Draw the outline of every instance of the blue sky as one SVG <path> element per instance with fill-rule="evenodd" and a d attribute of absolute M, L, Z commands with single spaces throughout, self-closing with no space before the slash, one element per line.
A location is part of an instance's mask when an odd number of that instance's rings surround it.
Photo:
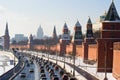
<path fill-rule="evenodd" d="M 40 24 L 44 31 L 45 36 L 46 35 L 52 35 L 54 25 L 55 25 L 57 30 L 57 34 L 61 34 L 64 23 L 66 22 L 68 26 L 71 31 L 71 33 L 73 33 L 73 29 L 76 22 L 78 19 L 82 27 L 82 31 L 85 32 L 86 28 L 86 23 L 88 19 L 88 16 L 90 16 L 93 23 L 95 23 L 95 22 L 99 17 L 101 15 L 105 12 L 105 10 L 107 11 L 112 1 L 113 0 L 0 0 L 0 35 L 1 37 L 4 33 L 6 21 L 7 21 L 9 25 L 9 28 L 10 36 L 13 37 L 15 33 L 16 34 L 21 33 L 27 35 L 25 36 L 29 36 L 32 32 L 33 35 L 36 35 L 37 29 L 39 26 Z M 120 16 L 120 0 L 114 0 L 116 7 L 119 14 Z"/>

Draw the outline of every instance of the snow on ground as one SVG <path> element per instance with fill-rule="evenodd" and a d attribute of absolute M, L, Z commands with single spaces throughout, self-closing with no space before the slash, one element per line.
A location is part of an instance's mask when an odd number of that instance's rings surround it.
<path fill-rule="evenodd" d="M 10 64 L 10 60 L 13 60 L 14 59 L 14 55 L 10 52 L 0 51 L 0 75 L 1 75 L 9 70 L 15 66 L 11 65 Z M 16 61 L 17 61 L 17 60 L 16 59 Z"/>
<path fill-rule="evenodd" d="M 96 76 L 98 79 L 103 80 L 105 76 L 105 73 L 103 72 L 97 72 L 97 64 L 91 65 L 83 63 L 83 59 L 79 57 L 76 57 L 75 61 L 75 65 L 82 69 L 86 71 L 92 75 Z M 43 55 L 47 57 L 49 56 L 51 58 L 52 58 L 56 59 L 56 55 L 49 55 L 45 53 L 41 53 L 33 52 L 30 51 L 29 53 L 32 53 L 38 55 L 39 53 L 40 56 Z M 79 79 L 80 80 L 86 80 L 82 75 L 76 72 L 75 73 L 75 77 Z M 107 73 L 107 76 L 108 80 L 116 80 L 112 75 L 112 73 Z M 71 74 L 71 69 L 73 72 L 73 70 L 70 66 L 66 64 L 65 66 L 68 68 L 66 68 L 67 72 L 70 72 Z M 67 58 L 65 58 L 65 60 L 66 62 L 74 64 L 73 63 L 73 59 Z M 62 60 L 63 62 L 64 58 L 63 57 L 59 57 L 59 55 L 57 58 L 58 60 Z M 64 63 L 63 65 L 63 63 L 58 61 L 58 64 L 63 68 Z M 55 60 L 51 60 L 50 58 L 51 61 L 56 62 Z M 49 58 L 45 58 L 47 59 Z"/>

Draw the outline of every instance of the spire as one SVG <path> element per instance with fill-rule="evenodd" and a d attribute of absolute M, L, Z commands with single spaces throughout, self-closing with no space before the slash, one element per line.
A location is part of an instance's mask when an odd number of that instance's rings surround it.
<path fill-rule="evenodd" d="M 82 44 L 83 38 L 81 28 L 81 26 L 78 20 L 77 21 L 74 28 L 74 33 L 72 39 L 72 43 L 77 44 Z"/>
<path fill-rule="evenodd" d="M 56 29 L 54 25 L 54 28 L 53 33 L 56 34 Z"/>
<path fill-rule="evenodd" d="M 86 25 L 87 29 L 86 34 L 86 38 L 93 38 L 93 35 L 92 24 L 90 17 L 89 18 L 87 23 L 87 27 Z"/>
<path fill-rule="evenodd" d="M 8 22 L 6 22 L 6 24 L 5 35 L 9 35 L 8 24 Z"/>
<path fill-rule="evenodd" d="M 90 17 L 89 18 L 87 24 L 92 24 Z"/>
<path fill-rule="evenodd" d="M 66 22 L 64 24 L 64 29 L 68 28 Z"/>
<path fill-rule="evenodd" d="M 114 0 L 112 0 L 112 2 L 106 16 L 105 21 L 113 21 L 120 20 L 120 18 L 117 12 L 116 8 L 114 4 Z"/>
<path fill-rule="evenodd" d="M 54 25 L 53 36 L 53 38 L 57 38 L 56 29 Z"/>
<path fill-rule="evenodd" d="M 30 44 L 34 43 L 33 42 L 33 38 L 32 34 L 30 34 L 29 41 Z"/>
<path fill-rule="evenodd" d="M 77 27 L 81 27 L 81 26 L 78 20 L 77 21 L 75 25 Z"/>

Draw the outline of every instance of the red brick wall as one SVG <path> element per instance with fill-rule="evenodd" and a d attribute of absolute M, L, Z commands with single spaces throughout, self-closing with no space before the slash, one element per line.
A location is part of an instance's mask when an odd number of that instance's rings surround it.
<path fill-rule="evenodd" d="M 76 45 L 76 56 L 79 56 L 83 58 L 83 54 L 82 45 Z"/>
<path fill-rule="evenodd" d="M 118 80 L 120 80 L 120 42 L 116 42 L 118 43 L 114 43 L 114 47 L 113 60 L 113 76 Z"/>
<path fill-rule="evenodd" d="M 18 48 L 24 50 L 24 49 L 28 49 L 29 46 L 27 45 L 10 45 L 10 49 L 14 48 Z"/>
<path fill-rule="evenodd" d="M 73 45 L 71 44 L 69 45 L 67 45 L 66 48 L 66 53 L 68 54 L 72 54 Z"/>
<path fill-rule="evenodd" d="M 91 60 L 95 60 L 96 62 L 97 58 L 97 45 L 95 44 L 91 44 L 93 45 L 88 45 L 88 59 Z"/>

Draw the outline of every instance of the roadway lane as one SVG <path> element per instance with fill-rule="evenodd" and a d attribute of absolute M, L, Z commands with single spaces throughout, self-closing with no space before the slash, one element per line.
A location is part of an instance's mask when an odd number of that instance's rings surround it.
<path fill-rule="evenodd" d="M 30 62 L 30 66 L 27 66 L 27 63 L 24 69 L 20 72 L 18 76 L 16 76 L 14 80 L 39 80 L 39 74 L 38 65 L 36 63 L 35 61 L 32 65 Z M 26 77 L 21 77 L 20 74 L 22 73 L 26 73 Z M 34 72 L 29 72 L 30 69 L 34 69 Z"/>

